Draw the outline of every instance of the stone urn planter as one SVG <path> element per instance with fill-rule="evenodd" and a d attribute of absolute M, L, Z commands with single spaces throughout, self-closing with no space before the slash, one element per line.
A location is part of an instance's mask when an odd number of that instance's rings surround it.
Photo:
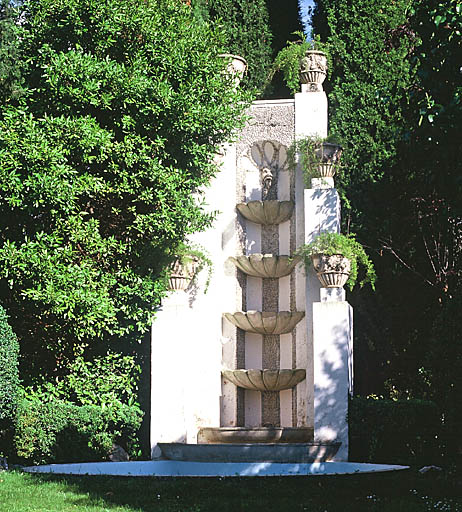
<path fill-rule="evenodd" d="M 342 255 L 338 254 L 331 255 L 319 254 L 313 254 L 311 257 L 314 269 L 323 287 L 328 288 L 339 288 L 345 285 L 349 277 L 351 269 L 351 263 L 349 259 Z"/>
<path fill-rule="evenodd" d="M 315 155 L 318 162 L 318 170 L 320 177 L 334 177 L 336 171 L 343 151 L 343 147 L 338 144 L 327 142 L 322 142 L 320 146 L 315 150 Z"/>
<path fill-rule="evenodd" d="M 369 282 L 374 291 L 376 276 L 373 264 L 362 246 L 355 238 L 354 234 L 345 235 L 335 232 L 321 232 L 311 243 L 301 245 L 295 253 L 303 257 L 306 269 L 312 264 L 323 287 L 332 288 L 343 287 L 346 283 L 351 291 L 358 280 L 358 269 L 361 269 L 362 278 L 359 282 L 360 287 Z"/>
<path fill-rule="evenodd" d="M 310 92 L 319 92 L 323 90 L 322 84 L 326 78 L 327 72 L 327 57 L 324 52 L 317 50 L 309 49 L 311 50 L 306 50 L 305 54 L 300 61 L 300 82 L 307 85 L 307 90 Z"/>
<path fill-rule="evenodd" d="M 186 290 L 194 278 L 198 269 L 200 259 L 193 257 L 188 260 L 183 260 L 177 259 L 171 266 L 171 274 L 169 278 L 169 289 L 173 291 Z"/>
<path fill-rule="evenodd" d="M 227 61 L 226 74 L 230 76 L 233 80 L 235 87 L 238 87 L 247 69 L 247 61 L 242 57 L 237 55 L 227 54 L 220 54 L 219 56 Z"/>

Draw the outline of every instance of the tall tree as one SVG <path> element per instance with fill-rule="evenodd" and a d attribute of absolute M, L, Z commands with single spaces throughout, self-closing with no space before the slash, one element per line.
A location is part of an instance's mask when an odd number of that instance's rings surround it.
<path fill-rule="evenodd" d="M 266 0 L 266 4 L 269 14 L 269 20 L 271 32 L 273 37 L 272 42 L 272 57 L 275 58 L 277 54 L 286 44 L 288 40 L 292 39 L 291 34 L 296 31 L 303 31 L 303 26 L 301 20 L 298 0 L 290 0 L 283 2 L 276 0 Z M 273 79 L 271 86 L 268 91 L 272 97 L 279 98 L 290 97 L 291 93 L 284 83 L 281 74 L 277 73 Z"/>
<path fill-rule="evenodd" d="M 225 40 L 220 52 L 240 55 L 245 58 L 248 64 L 248 70 L 241 86 L 262 92 L 265 86 L 271 63 L 271 43 L 272 37 L 268 22 L 268 12 L 264 0 L 243 1 L 233 0 L 192 0 L 191 4 L 196 21 L 207 23 L 218 26 L 223 32 Z"/>
<path fill-rule="evenodd" d="M 0 0 L 0 102 L 3 102 L 10 98 L 14 98 L 21 94 L 21 86 L 20 73 L 21 64 L 18 58 L 18 38 L 17 36 L 18 28 L 14 21 L 14 11 L 12 2 L 9 0 Z"/>
<path fill-rule="evenodd" d="M 431 396 L 446 404 L 445 411 L 450 416 L 453 409 L 445 402 L 447 396 L 457 397 L 455 389 L 460 390 L 461 362 L 449 348 L 455 341 L 456 329 L 446 323 L 457 309 L 456 302 L 461 290 L 462 250 L 461 181 L 460 177 L 461 145 L 457 142 L 462 114 L 460 70 L 462 7 L 458 0 L 422 2 L 369 0 L 318 0 L 313 19 L 314 29 L 332 44 L 334 69 L 329 87 L 331 129 L 343 135 L 346 147 L 344 172 L 338 182 L 350 203 L 350 209 L 345 212 L 346 226 L 357 232 L 361 239 L 376 249 L 375 260 L 378 278 L 376 295 L 353 295 L 352 300 L 356 305 L 359 390 L 365 392 L 388 392 L 395 396 Z M 446 391 L 438 383 L 444 373 Z"/>
<path fill-rule="evenodd" d="M 150 324 L 155 309 L 166 290 L 164 267 L 185 235 L 208 226 L 211 220 L 194 198 L 194 192 L 206 185 L 217 170 L 211 162 L 218 146 L 229 138 L 240 119 L 248 98 L 233 87 L 232 79 L 223 73 L 224 61 L 217 55 L 224 42 L 219 30 L 192 22 L 190 7 L 175 0 L 35 0 L 26 2 L 16 13 L 14 29 L 16 59 L 23 64 L 22 75 L 23 96 L 15 97 L 12 89 L 0 102 L 0 300 L 6 307 L 21 344 L 23 377 L 32 380 L 65 372 L 69 362 L 99 340 L 109 340 L 127 335 L 139 340 Z"/>

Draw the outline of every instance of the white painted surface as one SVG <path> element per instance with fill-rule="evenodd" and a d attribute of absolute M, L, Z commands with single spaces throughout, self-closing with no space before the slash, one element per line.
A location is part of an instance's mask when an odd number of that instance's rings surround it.
<path fill-rule="evenodd" d="M 346 294 L 344 288 L 320 288 L 320 302 L 341 302 L 346 300 Z"/>
<path fill-rule="evenodd" d="M 257 200 L 261 200 L 262 194 L 260 175 L 260 171 L 253 160 L 245 155 L 240 159 L 239 163 L 245 170 L 246 191 L 245 193 L 246 201 Z M 262 369 L 262 351 L 263 337 L 258 334 L 245 332 L 245 368 L 250 369 Z M 247 427 L 255 427 L 261 425 L 261 393 L 253 390 L 244 390 L 244 425 Z M 246 276 L 246 293 L 247 311 L 262 311 L 262 279 L 250 276 Z M 246 255 L 261 253 L 261 225 L 246 220 Z"/>
<path fill-rule="evenodd" d="M 158 313 L 157 320 L 152 327 L 151 394 L 151 424 L 150 431 L 152 456 L 160 456 L 160 451 L 156 443 L 163 442 L 186 442 L 187 436 L 185 416 L 184 377 L 185 359 L 181 357 L 186 333 L 185 325 L 187 325 L 190 312 L 188 306 L 188 296 L 184 291 L 174 292 L 166 299 Z"/>
<path fill-rule="evenodd" d="M 306 189 L 304 192 L 305 216 L 305 242 L 309 243 L 315 239 L 321 232 L 340 232 L 340 200 L 336 189 Z"/>
<path fill-rule="evenodd" d="M 286 201 L 290 200 L 290 183 L 291 171 L 286 170 L 282 168 L 279 173 L 278 180 L 278 201 Z M 280 153 L 284 152 L 284 158 L 286 158 L 286 152 L 281 145 Z"/>
<path fill-rule="evenodd" d="M 279 255 L 290 255 L 290 220 L 282 223 L 278 225 L 279 243 Z"/>
<path fill-rule="evenodd" d="M 213 264 L 213 275 L 208 292 L 204 294 L 205 271 L 200 274 L 197 287 L 189 292 L 173 292 L 165 301 L 152 326 L 151 377 L 151 441 L 152 455 L 157 456 L 156 443 L 162 441 L 197 442 L 197 432 L 200 427 L 220 425 L 220 404 L 224 414 L 232 420 L 235 408 L 231 391 L 231 403 L 224 404 L 221 399 L 222 389 L 221 379 L 222 351 L 223 346 L 232 349 L 235 344 L 235 333 L 231 330 L 222 332 L 222 312 L 236 310 L 236 288 L 235 269 L 225 266 L 226 259 L 236 253 L 235 218 L 236 190 L 235 163 L 235 146 L 228 146 L 222 159 L 222 169 L 205 192 L 207 211 L 220 211 L 212 228 L 191 237 L 191 241 L 202 245 L 209 254 Z"/>
<path fill-rule="evenodd" d="M 322 92 L 299 93 L 295 93 L 295 135 L 297 139 L 307 136 L 314 136 L 327 137 L 327 125 L 328 121 L 327 110 L 328 106 L 326 93 Z"/>
<path fill-rule="evenodd" d="M 245 369 L 263 369 L 262 360 L 263 336 L 259 334 L 245 332 Z M 261 394 L 259 391 L 251 390 L 245 390 L 245 417 L 245 427 L 254 427 L 261 426 Z M 261 303 L 259 309 L 261 312 Z"/>
<path fill-rule="evenodd" d="M 279 393 L 280 411 L 280 425 L 283 427 L 293 427 L 292 412 L 292 390 L 284 390 Z M 284 369 L 292 369 L 292 350 L 293 352 L 292 333 L 280 335 L 280 353 L 279 368 Z M 278 307 L 279 311 L 290 311 L 290 295 L 291 291 L 290 286 L 291 277 L 288 275 L 278 279 Z M 279 255 L 291 255 L 290 250 L 290 220 L 278 225 L 279 243 Z M 283 201 L 290 200 L 290 185 L 291 171 L 282 170 L 279 172 L 278 185 L 278 200 Z"/>
<path fill-rule="evenodd" d="M 313 356 L 314 366 L 314 414 L 315 442 L 341 441 L 341 446 L 335 457 L 336 461 L 348 461 L 348 424 L 347 419 L 350 376 L 350 353 L 353 328 L 352 307 L 346 302 L 318 302 L 313 304 L 313 342 L 314 352 Z"/>
<path fill-rule="evenodd" d="M 223 167 L 205 194 L 209 210 L 221 212 L 212 228 L 195 236 L 194 240 L 202 244 L 210 253 L 214 266 L 214 273 L 208 294 L 177 292 L 167 299 L 153 326 L 152 359 L 152 409 L 151 428 L 152 448 L 159 442 L 196 442 L 199 427 L 236 424 L 237 404 L 236 388 L 232 383 L 221 382 L 220 373 L 223 364 L 232 368 L 236 360 L 236 329 L 228 321 L 222 321 L 222 312 L 241 310 L 235 268 L 224 263 L 229 256 L 235 256 L 237 251 L 236 223 L 236 166 L 245 171 L 246 200 L 261 199 L 260 173 L 254 162 L 245 154 L 236 162 L 236 146 L 228 146 L 223 157 Z M 297 386 L 297 413 L 296 426 L 314 426 L 316 437 L 346 439 L 344 426 L 338 419 L 344 412 L 348 402 L 344 392 L 344 372 L 352 372 L 351 341 L 351 323 L 348 331 L 339 316 L 329 317 L 322 326 L 319 319 L 325 314 L 317 307 L 344 304 L 351 309 L 346 302 L 320 302 L 320 285 L 313 271 L 298 265 L 294 271 L 296 310 L 306 311 L 306 318 L 296 326 L 296 368 L 306 368 L 307 378 Z M 295 208 L 296 246 L 309 242 L 321 231 L 338 232 L 340 225 L 340 200 L 334 188 L 321 188 L 305 190 L 301 170 L 297 167 L 295 178 Z M 325 93 L 297 94 L 295 98 L 295 138 L 307 135 L 327 136 L 327 101 Z M 262 336 L 246 333 L 246 368 L 262 368 Z M 245 422 L 248 427 L 261 425 L 261 393 L 246 390 Z M 261 310 L 262 279 L 247 277 L 247 309 Z M 261 253 L 261 226 L 246 221 L 246 254 Z M 292 426 L 292 391 L 285 391 L 281 393 L 281 422 L 283 426 Z M 281 368 L 292 368 L 292 340 L 290 334 L 281 336 Z M 279 310 L 290 310 L 290 277 L 279 279 Z M 279 254 L 290 254 L 290 221 L 279 225 Z M 278 199 L 289 199 L 289 172 L 281 171 L 279 175 Z M 327 380 L 321 365 L 341 361 L 341 372 L 333 371 Z M 322 403 L 328 395 L 326 386 L 327 381 L 335 398 L 334 402 Z M 326 334 L 331 337 L 327 349 L 322 352 Z M 339 335 L 342 339 L 341 350 L 334 351 Z M 323 294 L 321 301 L 331 300 L 333 295 Z M 332 405 L 338 399 L 339 405 L 331 415 Z M 314 349 L 313 339 L 323 340 Z M 340 453 L 346 459 L 344 444 Z M 176 379 L 171 378 L 173 367 Z"/>
<path fill-rule="evenodd" d="M 312 324 L 307 320 L 310 315 L 306 307 L 305 273 L 304 264 L 299 264 L 294 268 L 295 286 L 295 299 L 297 311 L 305 311 L 305 318 L 296 325 L 296 368 L 306 368 L 306 379 L 298 384 L 296 397 L 297 405 L 297 411 L 296 426 L 304 426 L 313 427 L 313 384 L 312 359 L 311 355 L 312 351 L 311 340 L 309 333 Z M 295 214 L 296 236 L 296 246 L 297 248 L 303 244 L 305 240 L 305 216 L 304 193 L 304 184 L 301 170 L 298 166 L 296 170 L 295 181 Z"/>
<path fill-rule="evenodd" d="M 334 188 L 334 178 L 332 177 L 318 177 L 316 178 L 312 178 L 311 181 L 311 188 L 316 189 L 325 189 Z"/>
<path fill-rule="evenodd" d="M 301 368 L 306 368 L 306 380 L 301 382 L 297 387 L 297 426 L 306 426 L 313 427 L 314 421 L 314 384 L 312 334 L 312 304 L 313 300 L 311 293 L 319 294 L 319 285 L 310 278 L 309 270 L 305 275 L 305 269 L 301 265 L 295 269 L 296 293 L 297 310 L 306 310 L 305 320 L 298 324 L 296 332 L 296 367 Z M 295 93 L 295 139 L 300 139 L 307 136 L 315 136 L 326 137 L 328 120 L 327 110 L 328 106 L 327 98 L 324 92 Z M 312 203 L 307 201 L 302 171 L 298 164 L 296 171 L 295 207 L 296 223 L 296 243 L 297 247 L 308 241 L 312 230 L 311 222 L 317 220 L 313 218 L 314 209 Z M 323 220 L 320 216 L 319 221 Z"/>
<path fill-rule="evenodd" d="M 280 397 L 280 421 L 282 427 L 292 427 L 292 389 L 284 390 L 279 393 Z M 292 333 L 280 335 L 280 369 L 292 369 Z M 280 296 L 280 304 L 281 302 L 281 294 Z"/>
<path fill-rule="evenodd" d="M 164 461 L 113 462 L 92 463 L 58 464 L 28 467 L 22 469 L 31 473 L 45 473 L 85 475 L 139 476 L 166 477 L 182 477 L 186 476 L 207 477 L 280 476 L 297 476 L 304 475 L 309 476 L 369 473 L 409 469 L 407 466 L 376 464 L 330 462 L 316 463 L 270 463 L 266 462 L 260 463 L 214 463 L 174 461 L 166 460 Z"/>

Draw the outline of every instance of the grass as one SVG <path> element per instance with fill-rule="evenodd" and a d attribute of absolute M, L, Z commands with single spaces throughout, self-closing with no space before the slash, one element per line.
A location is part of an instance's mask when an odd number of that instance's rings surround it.
<path fill-rule="evenodd" d="M 67 476 L 28 474 L 14 471 L 0 472 L 0 512 L 68 512 L 72 511 L 95 512 L 140 512 L 145 511 L 168 512 L 242 512 L 302 511 L 319 512 L 387 511 L 394 512 L 435 511 L 462 512 L 462 495 L 461 474 L 454 472 L 419 474 L 415 471 L 411 471 L 389 474 L 322 477 L 210 478 L 150 478 Z"/>

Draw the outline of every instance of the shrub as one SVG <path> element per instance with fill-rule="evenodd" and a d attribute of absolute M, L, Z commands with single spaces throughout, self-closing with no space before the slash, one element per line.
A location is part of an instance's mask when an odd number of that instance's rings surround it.
<path fill-rule="evenodd" d="M 135 356 L 109 351 L 104 355 L 91 357 L 91 360 L 87 360 L 82 356 L 78 356 L 69 365 L 68 373 L 63 376 L 57 376 L 53 382 L 46 382 L 35 387 L 30 386 L 25 389 L 25 397 L 29 399 L 37 399 L 44 402 L 57 399 L 77 405 L 92 405 L 106 407 L 116 407 L 121 404 L 132 405 L 137 405 L 137 396 L 140 367 L 136 363 Z"/>
<path fill-rule="evenodd" d="M 0 305 L 0 440 L 2 437 L 2 431 L 9 430 L 16 413 L 19 384 L 18 365 L 19 345 L 16 337 L 7 321 L 7 315 L 4 309 Z"/>
<path fill-rule="evenodd" d="M 23 462 L 37 464 L 67 462 L 77 462 L 106 460 L 112 448 L 113 442 L 123 446 L 131 457 L 137 456 L 139 450 L 136 435 L 142 421 L 142 413 L 138 407 L 121 405 L 115 408 L 91 406 L 79 406 L 66 402 L 56 400 L 46 403 L 36 400 L 21 400 L 18 409 L 17 427 L 14 439 L 16 454 Z"/>
<path fill-rule="evenodd" d="M 406 464 L 427 464 L 437 459 L 437 439 L 440 429 L 440 417 L 438 408 L 434 402 L 416 399 L 408 400 L 394 400 L 354 397 L 349 404 L 350 460 L 364 462 Z"/>

